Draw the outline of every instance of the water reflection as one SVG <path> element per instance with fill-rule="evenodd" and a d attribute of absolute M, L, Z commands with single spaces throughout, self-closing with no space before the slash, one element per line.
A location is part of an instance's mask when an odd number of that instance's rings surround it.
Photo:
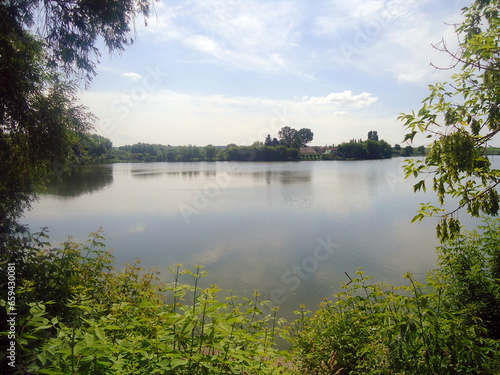
<path fill-rule="evenodd" d="M 130 173 L 133 178 L 141 179 L 160 178 L 168 178 L 173 177 L 189 179 L 210 178 L 215 179 L 218 175 L 223 174 L 234 179 L 252 179 L 259 182 L 263 181 L 267 184 L 280 183 L 284 184 L 305 183 L 311 182 L 312 178 L 311 170 L 297 170 L 293 167 L 288 170 L 275 170 L 272 163 L 262 163 L 263 170 L 255 171 L 247 168 L 248 166 L 236 163 L 229 167 L 224 163 L 210 163 L 208 169 L 200 168 L 200 164 L 187 163 L 161 164 L 156 163 L 149 165 L 140 164 L 131 168 Z"/>
<path fill-rule="evenodd" d="M 144 179 L 153 178 L 166 177 L 164 176 L 170 177 L 193 178 L 199 178 L 202 174 L 200 171 L 174 171 L 154 170 L 152 171 L 148 169 L 146 170 L 132 170 L 131 174 L 133 178 L 140 178 Z M 204 171 L 203 176 L 208 177 L 217 175 L 215 171 Z"/>
<path fill-rule="evenodd" d="M 107 188 L 113 183 L 113 175 L 112 166 L 108 165 L 100 165 L 98 166 L 84 166 L 72 167 L 69 173 L 56 177 L 49 182 L 46 193 L 50 195 L 58 196 L 64 198 L 71 198 L 80 196 L 86 194 L 91 194 Z"/>
<path fill-rule="evenodd" d="M 283 312 L 291 312 L 303 303 L 312 308 L 338 290 L 339 283 L 346 280 L 345 271 L 353 276 L 360 265 L 375 279 L 400 284 L 402 275 L 410 271 L 420 278 L 435 265 L 435 221 L 410 224 L 420 202 L 433 199 L 413 194 L 412 181 L 403 179 L 402 160 L 357 162 L 243 163 L 143 163 L 84 168 L 52 187 L 50 193 L 74 198 L 63 201 L 53 195 L 44 196 L 25 217 L 33 227 L 49 226 L 54 244 L 71 234 L 78 241 L 84 241 L 88 233 L 102 226 L 109 237 L 108 246 L 114 248 L 117 267 L 140 257 L 145 267 L 160 267 L 165 278 L 169 276 L 168 267 L 180 262 L 190 268 L 196 264 L 205 265 L 209 275 L 206 284 L 216 284 L 223 290 L 232 289 L 242 296 L 258 288 L 268 299 L 276 289 L 287 299 L 281 306 Z M 311 264 L 319 239 L 331 238 L 339 246 L 331 256 Z M 184 213 L 190 212 L 189 221 Z"/>

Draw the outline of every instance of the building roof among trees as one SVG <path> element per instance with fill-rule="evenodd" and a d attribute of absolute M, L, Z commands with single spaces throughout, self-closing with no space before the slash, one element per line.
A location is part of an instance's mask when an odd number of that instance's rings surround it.
<path fill-rule="evenodd" d="M 314 148 L 310 147 L 301 147 L 300 149 L 300 153 L 303 154 L 315 154 L 317 153 L 315 149 L 314 151 Z"/>

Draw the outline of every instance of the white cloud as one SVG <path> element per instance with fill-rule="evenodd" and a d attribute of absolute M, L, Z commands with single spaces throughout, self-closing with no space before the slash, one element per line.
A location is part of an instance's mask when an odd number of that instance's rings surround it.
<path fill-rule="evenodd" d="M 333 117 L 343 117 L 347 115 L 347 112 L 345 111 L 337 111 L 333 113 Z"/>
<path fill-rule="evenodd" d="M 330 42 L 331 47 L 325 53 L 333 65 L 355 70 L 374 76 L 382 74 L 390 75 L 401 82 L 428 82 L 434 70 L 428 64 L 436 58 L 431 44 L 437 42 L 445 35 L 450 42 L 454 42 L 454 28 L 443 22 L 454 23 L 460 19 L 461 0 L 455 1 L 457 7 L 451 12 L 447 8 L 447 13 L 431 11 L 440 6 L 428 0 L 423 1 L 409 0 L 354 0 L 347 2 L 335 2 L 326 15 L 319 15 L 313 23 L 312 33 Z M 438 57 L 436 61 L 441 61 L 442 57 Z"/>
<path fill-rule="evenodd" d="M 342 107 L 359 108 L 365 107 L 375 103 L 377 100 L 377 98 L 372 96 L 372 94 L 365 92 L 357 95 L 353 95 L 352 91 L 348 90 L 340 93 L 330 93 L 329 95 L 321 97 L 311 97 L 304 101 L 309 104 L 318 105 L 334 104 Z"/>
<path fill-rule="evenodd" d="M 141 31 L 149 36 L 153 35 L 158 41 L 165 42 L 177 41 L 189 48 L 208 55 L 216 62 L 231 66 L 235 66 L 239 69 L 260 72 L 297 71 L 296 67 L 291 58 L 287 56 L 287 52 L 298 47 L 296 29 L 299 16 L 293 2 L 284 1 L 269 3 L 263 3 L 256 1 L 248 1 L 242 2 L 230 1 L 224 2 L 209 0 L 197 0 L 188 2 L 172 2 L 158 8 L 159 23 L 150 25 Z"/>
<path fill-rule="evenodd" d="M 217 48 L 217 44 L 211 39 L 205 36 L 201 35 L 193 35 L 195 36 L 188 37 L 185 41 L 186 44 L 199 51 L 208 53 L 213 54 L 216 52 Z"/>
<path fill-rule="evenodd" d="M 125 77 L 129 78 L 133 80 L 137 80 L 143 77 L 139 74 L 131 72 L 127 72 L 129 73 L 123 73 L 122 76 Z"/>
<path fill-rule="evenodd" d="M 281 100 L 259 97 L 216 95 L 206 95 L 198 93 L 183 93 L 165 90 L 148 93 L 148 97 L 128 108 L 125 102 L 120 101 L 122 94 L 118 92 L 105 93 L 87 92 L 84 97 L 84 103 L 101 119 L 96 128 L 99 133 L 111 139 L 115 145 L 129 144 L 139 142 L 170 144 L 174 145 L 183 144 L 205 145 L 210 143 L 220 145 L 232 143 L 247 144 L 263 140 L 268 133 L 275 137 L 282 126 L 290 126 L 297 129 L 305 127 L 310 128 L 315 133 L 318 144 L 335 143 L 355 137 L 365 136 L 367 123 L 367 111 L 372 113 L 370 121 L 377 118 L 376 108 L 371 109 L 370 105 L 376 102 L 377 98 L 366 92 L 356 95 L 349 91 L 334 93 L 324 96 L 310 96 L 305 99 L 294 98 Z M 339 132 L 341 124 L 348 126 L 349 137 Z M 355 113 L 346 117 L 348 109 L 356 109 Z M 360 126 L 359 132 L 353 129 Z M 338 127 L 332 126 L 334 120 Z"/>
<path fill-rule="evenodd" d="M 194 51 L 200 56 L 184 60 L 215 64 L 244 71 L 263 73 L 286 73 L 311 80 L 326 62 L 334 69 L 339 66 L 352 68 L 371 75 L 389 74 L 401 82 L 424 82 L 433 72 L 429 67 L 424 74 L 414 74 L 416 68 L 428 67 L 432 52 L 430 43 L 439 41 L 447 27 L 443 25 L 443 16 L 451 23 L 457 20 L 463 0 L 455 0 L 456 10 L 454 14 L 442 12 L 434 14 L 428 10 L 442 7 L 428 0 L 352 0 L 348 2 L 326 1 L 313 4 L 302 0 L 263 2 L 255 0 L 243 1 L 195 0 L 187 1 L 175 0 L 157 5 L 158 23 L 151 22 L 147 28 L 140 28 L 140 33 L 161 43 L 172 43 L 166 48 L 171 48 L 173 44 Z"/>

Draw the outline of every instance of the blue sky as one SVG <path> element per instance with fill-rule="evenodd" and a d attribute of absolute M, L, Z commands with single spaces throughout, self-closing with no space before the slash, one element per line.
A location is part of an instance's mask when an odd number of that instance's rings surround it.
<path fill-rule="evenodd" d="M 263 140 L 268 133 L 274 138 L 281 127 L 310 128 L 314 133 L 313 145 L 337 144 L 355 138 L 365 139 L 369 130 L 377 130 L 380 137 L 392 144 L 403 142 L 404 128 L 397 118 L 400 113 L 419 109 L 421 101 L 426 97 L 428 84 L 448 80 L 451 71 L 436 71 L 430 63 L 447 68 L 451 61 L 450 57 L 433 49 L 432 45 L 444 38 L 452 49 L 457 42 L 452 24 L 461 21 L 461 9 L 471 2 L 460 0 L 425 0 L 275 1 L 197 0 L 183 1 L 170 0 L 155 3 L 156 16 L 149 19 L 147 28 L 142 19 L 137 19 L 135 27 L 136 42 L 121 54 L 109 56 L 104 52 L 91 89 L 81 94 L 81 101 L 100 118 L 95 125 L 97 133 L 110 138 L 116 146 L 140 142 L 176 145 L 225 145 L 229 143 L 248 144 Z"/>

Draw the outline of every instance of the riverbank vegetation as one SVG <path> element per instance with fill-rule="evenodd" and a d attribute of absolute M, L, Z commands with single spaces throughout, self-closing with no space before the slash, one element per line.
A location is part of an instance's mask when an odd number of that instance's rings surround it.
<path fill-rule="evenodd" d="M 138 143 L 131 145 L 113 147 L 110 139 L 94 134 L 83 134 L 72 147 L 68 158 L 73 165 L 131 162 L 185 162 L 208 161 L 288 161 L 311 160 L 358 160 L 381 159 L 396 157 L 402 157 L 425 156 L 429 150 L 423 146 L 413 147 L 409 145 L 403 147 L 397 144 L 393 147 L 383 140 L 353 140 L 339 144 L 337 147 L 309 147 L 319 151 L 314 154 L 301 153 L 301 148 L 284 146 L 275 138 L 269 142 L 256 142 L 250 146 L 239 146 L 235 144 L 231 144 L 224 146 L 216 146 L 212 145 L 200 146 L 193 145 L 175 146 L 158 144 Z M 488 155 L 500 155 L 500 148 L 488 147 L 486 151 Z M 323 149 L 333 149 L 332 153 L 325 154 Z"/>
<path fill-rule="evenodd" d="M 140 143 L 129 145 L 114 147 L 109 139 L 96 135 L 84 134 L 72 148 L 70 159 L 73 164 L 88 164 L 122 162 L 185 162 L 208 161 L 288 161 L 311 160 L 358 160 L 391 158 L 393 154 L 403 156 L 419 155 L 420 149 L 415 150 L 410 146 L 402 150 L 398 145 L 393 149 L 388 143 L 383 140 L 352 141 L 348 143 L 342 143 L 337 148 L 331 147 L 309 147 L 316 150 L 330 149 L 331 153 L 317 152 L 313 155 L 301 153 L 303 143 L 299 142 L 296 138 L 287 141 L 274 139 L 270 141 L 270 134 L 264 143 L 256 142 L 250 146 L 244 146 L 233 144 L 225 146 L 217 146 L 209 145 L 202 147 L 194 145 L 180 146 Z M 304 132 L 310 129 L 300 129 Z M 293 134 L 303 134 L 297 132 Z"/>
<path fill-rule="evenodd" d="M 439 266 L 423 284 L 407 274 L 402 286 L 371 283 L 360 268 L 350 283 L 342 285 L 343 291 L 332 298 L 327 296 L 315 313 L 297 305 L 296 321 L 286 322 L 279 317 L 279 307 L 261 299 L 258 290 L 251 296 L 236 296 L 229 292 L 227 298 L 221 298 L 217 286 L 209 284 L 210 275 L 206 276 L 200 266 L 190 270 L 177 265 L 171 268 L 170 284 L 160 283 L 158 270 L 142 270 L 139 260 L 119 271 L 113 269 L 113 254 L 106 249 L 102 232 L 93 233 L 83 245 L 70 240 L 57 247 L 50 246 L 45 232 L 31 235 L 25 231 L 10 239 L 8 253 L 2 255 L 2 264 L 14 264 L 17 283 L 15 308 L 10 310 L 6 288 L 1 291 L 2 322 L 7 321 L 7 311 L 15 311 L 18 320 L 15 332 L 16 352 L 14 373 L 25 374 L 244 374 L 387 374 L 392 373 L 431 374 L 497 374 L 500 367 L 500 337 L 497 325 L 500 302 L 500 220 L 489 220 L 480 233 L 463 233 L 458 240 L 446 242 L 438 249 Z M 9 351 L 3 350 L 0 354 L 3 369 L 9 368 Z M 2 343 L 9 342 L 9 328 L 1 333 Z M 289 347 L 280 351 L 275 344 L 278 339 Z M 6 274 L 2 272 L 2 283 L 6 282 Z"/>

